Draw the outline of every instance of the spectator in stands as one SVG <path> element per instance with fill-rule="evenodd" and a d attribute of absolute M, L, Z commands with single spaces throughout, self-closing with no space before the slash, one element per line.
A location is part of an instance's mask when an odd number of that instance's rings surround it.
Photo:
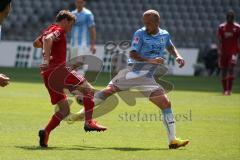
<path fill-rule="evenodd" d="M 237 57 L 240 50 L 240 26 L 239 24 L 235 22 L 235 14 L 232 10 L 227 13 L 226 18 L 226 22 L 220 24 L 218 30 L 217 34 L 219 42 L 218 50 L 219 52 L 219 66 L 222 72 L 221 79 L 222 77 L 223 94 L 226 95 L 230 95 L 232 90 L 232 87 L 234 79 L 234 66 L 236 65 L 237 61 Z"/>
<path fill-rule="evenodd" d="M 0 3 L 0 40 L 1 38 L 1 25 L 9 13 L 11 8 L 11 0 L 1 0 Z M 0 74 L 0 86 L 3 87 L 9 84 L 9 82 L 10 78 L 3 74 Z"/>
<path fill-rule="evenodd" d="M 218 75 L 220 71 L 220 70 L 218 66 L 218 54 L 217 45 L 215 44 L 211 44 L 210 48 L 205 57 L 204 58 L 204 63 L 207 70 L 209 76 L 213 75 L 216 71 L 216 75 Z"/>

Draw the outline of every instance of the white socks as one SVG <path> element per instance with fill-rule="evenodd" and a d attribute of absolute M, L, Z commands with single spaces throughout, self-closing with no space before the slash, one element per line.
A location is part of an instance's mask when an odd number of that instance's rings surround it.
<path fill-rule="evenodd" d="M 176 139 L 175 123 L 173 114 L 171 108 L 172 107 L 167 108 L 162 110 L 163 115 L 162 118 L 164 126 L 166 127 L 169 141 L 170 144 L 171 142 L 171 141 Z"/>

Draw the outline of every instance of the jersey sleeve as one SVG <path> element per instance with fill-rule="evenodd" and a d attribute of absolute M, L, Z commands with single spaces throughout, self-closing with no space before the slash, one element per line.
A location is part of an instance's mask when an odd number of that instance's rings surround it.
<path fill-rule="evenodd" d="M 62 29 L 58 29 L 52 32 L 53 36 L 53 41 L 57 41 L 63 38 L 64 36 L 64 30 Z"/>
<path fill-rule="evenodd" d="M 140 53 L 140 51 L 142 47 L 143 43 L 142 32 L 138 30 L 138 31 L 135 32 L 132 40 L 131 47 L 130 51 L 137 51 L 135 52 Z"/>
<path fill-rule="evenodd" d="M 91 14 L 88 14 L 87 24 L 88 28 L 93 27 L 91 26 L 95 26 L 94 16 L 91 12 Z"/>

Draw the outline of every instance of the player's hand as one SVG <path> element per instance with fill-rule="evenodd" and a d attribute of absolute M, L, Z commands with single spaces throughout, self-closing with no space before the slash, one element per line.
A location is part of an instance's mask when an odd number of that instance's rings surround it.
<path fill-rule="evenodd" d="M 95 54 L 96 53 L 96 49 L 95 45 L 91 45 L 90 47 L 90 51 L 93 53 L 91 54 Z"/>
<path fill-rule="evenodd" d="M 44 70 L 48 69 L 49 63 L 45 62 L 43 62 L 40 66 L 41 71 L 42 70 Z"/>
<path fill-rule="evenodd" d="M 182 68 L 185 64 L 185 60 L 181 57 L 177 57 L 176 60 L 179 65 L 179 68 Z"/>
<path fill-rule="evenodd" d="M 154 59 L 150 59 L 146 62 L 153 64 L 164 64 L 165 59 L 164 59 L 160 57 Z"/>
<path fill-rule="evenodd" d="M 9 82 L 10 78 L 3 74 L 0 74 L 0 86 L 3 87 L 4 87 L 9 84 Z"/>

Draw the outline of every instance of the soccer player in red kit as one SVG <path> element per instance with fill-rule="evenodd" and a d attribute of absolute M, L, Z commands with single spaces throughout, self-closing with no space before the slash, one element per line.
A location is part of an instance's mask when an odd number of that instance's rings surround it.
<path fill-rule="evenodd" d="M 235 17 L 235 13 L 233 11 L 229 11 L 226 16 L 226 22 L 219 25 L 218 32 L 217 31 L 219 43 L 219 66 L 222 72 L 221 79 L 222 77 L 223 94 L 226 95 L 230 95 L 232 90 L 232 87 L 234 79 L 234 67 L 237 63 L 238 53 L 240 53 L 240 26 L 238 23 L 234 22 Z"/>
<path fill-rule="evenodd" d="M 76 18 L 71 12 L 65 10 L 61 10 L 56 17 L 56 23 L 51 25 L 43 31 L 41 35 L 34 41 L 34 47 L 43 49 L 43 63 L 40 65 L 41 73 L 43 80 L 51 98 L 52 105 L 57 105 L 59 109 L 52 117 L 47 125 L 44 129 L 39 131 L 40 142 L 39 142 L 41 147 L 48 147 L 48 138 L 51 131 L 57 127 L 60 123 L 70 112 L 70 108 L 67 99 L 67 97 L 64 92 L 64 87 L 70 90 L 78 90 L 83 93 L 85 102 L 84 107 L 87 111 L 84 127 L 85 131 L 102 131 L 106 130 L 106 127 L 97 124 L 95 120 L 92 119 L 92 114 L 94 105 L 93 98 L 93 89 L 91 85 L 86 81 L 84 77 L 71 70 L 70 68 L 66 66 L 66 49 L 67 45 L 66 38 L 66 32 L 69 32 L 75 22 Z"/>

